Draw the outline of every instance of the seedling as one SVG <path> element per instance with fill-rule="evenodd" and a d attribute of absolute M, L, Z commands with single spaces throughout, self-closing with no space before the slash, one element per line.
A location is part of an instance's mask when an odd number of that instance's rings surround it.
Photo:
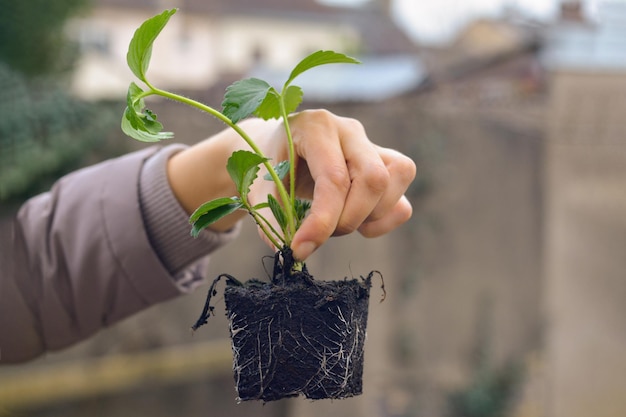
<path fill-rule="evenodd" d="M 229 274 L 221 274 L 211 285 L 203 311 L 193 330 L 205 324 L 212 313 L 211 297 L 216 294 L 215 285 L 222 277 L 227 281 L 224 296 L 232 343 L 235 379 L 240 400 L 258 400 L 269 401 L 301 394 L 312 399 L 349 397 L 362 392 L 363 349 L 367 320 L 369 293 L 373 271 L 366 278 L 337 281 L 315 281 L 303 263 L 294 259 L 290 245 L 310 206 L 309 202 L 296 198 L 295 149 L 288 116 L 296 111 L 303 98 L 303 89 L 291 83 L 302 73 L 320 65 L 343 63 L 358 63 L 357 59 L 332 51 L 318 51 L 306 57 L 294 67 L 280 91 L 262 79 L 250 78 L 235 82 L 226 89 L 221 111 L 189 98 L 157 88 L 148 80 L 147 73 L 154 41 L 178 9 L 170 9 L 145 21 L 135 33 L 130 43 L 127 57 L 128 65 L 136 77 L 146 85 L 142 88 L 133 82 L 128 89 L 127 104 L 122 121 L 122 130 L 139 141 L 154 142 L 172 138 L 174 134 L 165 131 L 156 114 L 145 107 L 145 98 L 159 96 L 186 104 L 214 116 L 236 131 L 253 151 L 240 150 L 233 153 L 228 160 L 226 168 L 237 189 L 238 196 L 226 196 L 204 203 L 190 217 L 191 233 L 194 237 L 214 222 L 238 210 L 246 210 L 276 249 L 272 281 L 267 283 L 252 279 L 243 284 Z M 252 116 L 264 119 L 282 119 L 288 144 L 288 160 L 275 162 L 269 159 L 237 122 Z M 248 198 L 251 187 L 257 177 L 262 164 L 268 172 L 264 179 L 275 182 L 278 198 L 268 194 L 267 201 L 253 205 Z M 270 208 L 278 227 L 262 214 L 261 209 Z"/>
<path fill-rule="evenodd" d="M 122 121 L 122 129 L 128 135 L 143 142 L 156 142 L 173 137 L 173 133 L 164 131 L 155 113 L 145 107 L 145 99 L 150 96 L 162 96 L 192 106 L 217 118 L 236 131 L 253 151 L 241 150 L 233 153 L 227 162 L 227 169 L 238 190 L 238 196 L 226 196 L 201 204 L 190 217 L 192 235 L 196 236 L 204 229 L 221 218 L 239 210 L 247 211 L 270 241 L 277 249 L 290 247 L 293 238 L 310 206 L 309 202 L 295 197 L 295 153 L 293 139 L 289 123 L 289 115 L 296 111 L 303 98 L 303 90 L 292 83 L 299 75 L 317 66 L 338 63 L 360 63 L 356 59 L 333 51 L 318 51 L 308 56 L 295 66 L 280 91 L 265 81 L 255 78 L 242 79 L 227 87 L 221 112 L 203 103 L 157 88 L 146 78 L 154 41 L 178 9 L 170 9 L 144 22 L 132 38 L 127 55 L 128 65 L 137 78 L 143 82 L 147 88 L 143 89 L 133 82 L 128 89 L 127 106 Z M 282 119 L 288 143 L 288 159 L 273 165 L 246 132 L 238 126 L 237 122 L 254 115 L 263 119 Z M 266 202 L 252 205 L 248 198 L 250 187 L 256 179 L 261 163 L 268 170 L 265 179 L 275 182 L 280 201 L 270 194 Z M 276 230 L 260 210 L 269 207 L 281 230 Z M 289 190 L 284 186 L 283 179 L 289 175 Z M 293 267 L 300 269 L 302 264 L 296 261 Z"/>

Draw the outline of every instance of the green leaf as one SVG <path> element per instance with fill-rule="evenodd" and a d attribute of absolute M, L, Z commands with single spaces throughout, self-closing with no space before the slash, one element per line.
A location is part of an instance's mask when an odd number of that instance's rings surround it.
<path fill-rule="evenodd" d="M 311 201 L 302 199 L 296 199 L 294 208 L 296 217 L 296 229 L 298 229 L 306 216 L 311 206 Z"/>
<path fill-rule="evenodd" d="M 142 114 L 142 120 L 145 127 L 148 132 L 152 134 L 157 134 L 161 132 L 163 128 L 163 125 L 157 121 L 157 114 L 146 108 Z"/>
<path fill-rule="evenodd" d="M 124 133 L 133 138 L 145 142 L 157 142 L 161 140 L 169 139 L 173 137 L 173 132 L 162 132 L 163 126 L 157 119 L 157 115 L 148 109 L 144 109 L 144 100 L 138 97 L 144 92 L 141 88 L 132 82 L 128 89 L 127 98 L 127 106 L 124 112 L 122 119 L 121 127 Z"/>
<path fill-rule="evenodd" d="M 265 99 L 268 93 L 272 87 L 265 81 L 255 78 L 241 80 L 236 82 L 227 87 L 222 106 L 223 108 L 222 113 L 230 119 L 234 124 L 241 120 L 254 114 L 257 109 Z"/>
<path fill-rule="evenodd" d="M 296 111 L 303 99 L 303 92 L 301 88 L 297 86 L 290 86 L 282 93 L 283 97 L 285 109 L 288 115 Z"/>
<path fill-rule="evenodd" d="M 278 176 L 281 180 L 285 178 L 289 171 L 289 169 L 290 165 L 288 160 L 284 160 L 279 163 L 273 167 L 276 172 Z M 267 173 L 263 176 L 265 180 L 272 181 L 273 179 L 269 173 Z"/>
<path fill-rule="evenodd" d="M 304 58 L 292 71 L 285 85 L 286 86 L 290 84 L 297 76 L 310 69 L 317 66 L 336 63 L 350 63 L 357 64 L 361 62 L 356 59 L 343 54 L 332 51 L 326 51 L 320 50 Z"/>
<path fill-rule="evenodd" d="M 241 150 L 233 153 L 227 163 L 227 171 L 233 180 L 242 199 L 246 199 L 250 187 L 255 179 L 260 168 L 259 165 L 267 160 L 250 151 Z"/>
<path fill-rule="evenodd" d="M 171 16 L 177 12 L 177 9 L 170 9 L 145 21 L 135 32 L 128 49 L 127 56 L 127 63 L 132 72 L 140 79 L 147 83 L 145 75 L 149 65 L 151 57 L 153 43 L 168 22 Z"/>
<path fill-rule="evenodd" d="M 268 202 L 269 206 L 283 233 L 285 233 L 287 226 L 287 219 L 285 214 L 283 208 L 273 195 L 268 194 Z"/>
<path fill-rule="evenodd" d="M 241 200 L 237 197 L 225 197 L 209 201 L 203 204 L 195 210 L 190 217 L 189 221 L 193 226 L 191 232 L 192 236 L 197 237 L 202 230 L 227 215 L 243 207 Z"/>
<path fill-rule="evenodd" d="M 255 115 L 265 120 L 274 119 L 278 119 L 282 116 L 281 112 L 280 103 L 280 97 L 274 88 L 270 88 L 262 102 L 258 106 L 254 112 Z"/>
<path fill-rule="evenodd" d="M 194 222 L 203 215 L 218 207 L 225 206 L 233 204 L 237 204 L 241 206 L 241 200 L 237 197 L 222 197 L 204 203 L 195 210 L 189 218 L 189 222 L 192 223 Z"/>
<path fill-rule="evenodd" d="M 270 88 L 264 99 L 254 112 L 255 115 L 265 120 L 274 119 L 279 119 L 282 115 L 281 111 L 280 100 L 283 100 L 287 116 L 288 115 L 296 110 L 302 101 L 303 93 L 301 88 L 296 86 L 289 86 L 280 96 L 274 88 Z"/>

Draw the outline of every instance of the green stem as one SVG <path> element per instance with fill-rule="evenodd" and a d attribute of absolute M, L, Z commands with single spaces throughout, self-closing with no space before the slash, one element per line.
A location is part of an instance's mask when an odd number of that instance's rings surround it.
<path fill-rule="evenodd" d="M 257 212 L 250 208 L 248 211 L 253 218 L 255 222 L 261 229 L 273 245 L 277 248 L 281 248 L 283 246 L 274 237 L 271 232 L 267 230 L 266 226 L 270 228 L 274 235 L 284 244 L 284 240 L 280 236 L 267 220 Z M 263 221 L 265 224 L 264 226 Z"/>
<path fill-rule="evenodd" d="M 282 245 L 277 245 L 277 241 L 272 240 L 272 242 L 275 246 L 276 248 L 280 248 L 285 244 L 285 240 L 284 239 L 281 235 L 264 216 L 255 211 L 253 216 L 258 225 L 263 228 L 263 227 L 259 222 L 259 220 L 262 220 L 271 231 L 282 243 Z M 268 234 L 268 238 L 270 238 L 271 240 L 271 238 Z M 266 231 L 264 233 L 267 235 Z"/>
<path fill-rule="evenodd" d="M 288 144 L 289 174 L 289 181 L 290 185 L 289 196 L 289 207 L 286 208 L 288 226 L 291 236 L 295 235 L 297 229 L 295 217 L 295 173 L 295 148 L 293 138 L 288 119 L 288 115 L 284 103 L 282 93 L 280 99 L 280 109 L 286 134 L 287 136 Z"/>

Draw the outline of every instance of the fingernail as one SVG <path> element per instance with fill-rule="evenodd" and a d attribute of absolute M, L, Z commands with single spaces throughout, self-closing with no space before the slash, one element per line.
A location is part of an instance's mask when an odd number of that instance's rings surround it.
<path fill-rule="evenodd" d="M 297 249 L 295 254 L 296 258 L 303 261 L 304 260 L 309 256 L 317 249 L 317 245 L 313 242 L 307 241 L 309 242 L 304 242 L 299 245 Z"/>

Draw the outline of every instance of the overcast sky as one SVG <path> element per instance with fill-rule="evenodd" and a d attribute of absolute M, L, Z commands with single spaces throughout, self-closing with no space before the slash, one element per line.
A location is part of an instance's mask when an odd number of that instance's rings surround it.
<path fill-rule="evenodd" d="M 498 16 L 506 6 L 522 10 L 539 19 L 553 19 L 556 14 L 560 0 L 392 0 L 395 16 L 399 24 L 405 28 L 409 34 L 418 41 L 425 43 L 436 43 L 445 42 L 460 27 L 473 18 L 484 16 Z M 320 2 L 329 4 L 356 5 L 364 3 L 369 0 L 319 0 Z M 587 9 L 592 11 L 599 0 L 584 0 Z"/>

